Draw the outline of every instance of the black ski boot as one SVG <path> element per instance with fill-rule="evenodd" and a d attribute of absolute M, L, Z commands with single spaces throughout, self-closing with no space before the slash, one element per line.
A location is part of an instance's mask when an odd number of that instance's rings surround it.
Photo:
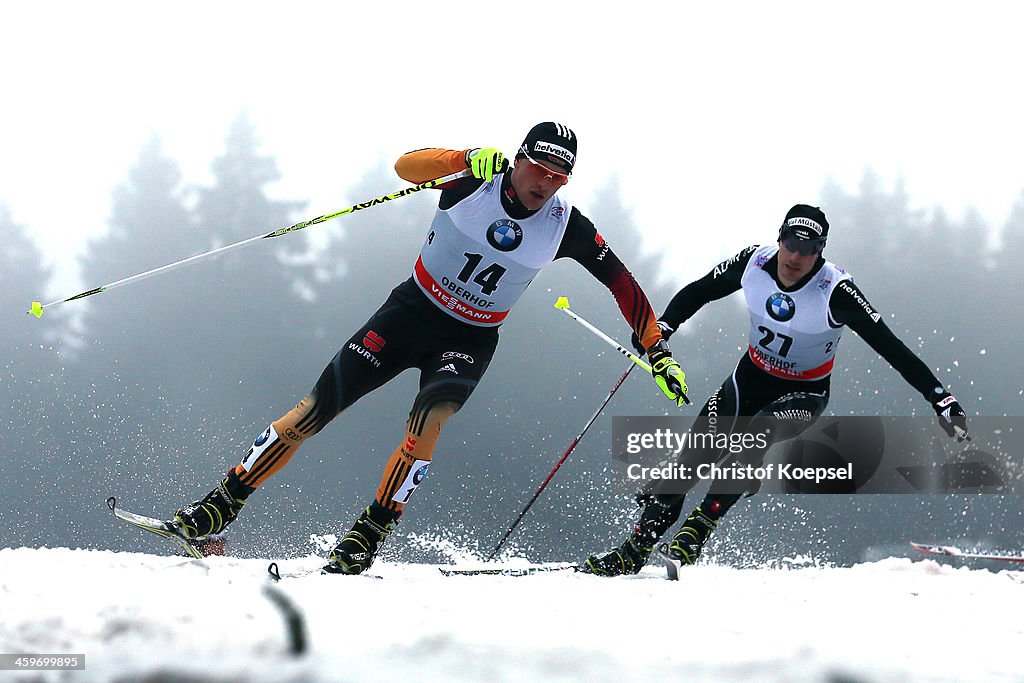
<path fill-rule="evenodd" d="M 639 573 L 650 557 L 658 540 L 678 517 L 682 499 L 674 505 L 665 505 L 653 496 L 641 495 L 636 501 L 644 508 L 641 517 L 629 537 L 618 547 L 606 554 L 599 557 L 594 555 L 589 556 L 578 569 L 583 572 L 603 576 L 615 576 Z"/>
<path fill-rule="evenodd" d="M 590 555 L 579 568 L 581 572 L 602 576 L 615 576 L 631 574 L 637 574 L 646 563 L 653 550 L 653 545 L 647 546 L 633 534 L 618 547 L 603 556 Z"/>
<path fill-rule="evenodd" d="M 666 557 L 683 565 L 693 565 L 700 556 L 702 549 L 708 538 L 717 526 L 718 522 L 706 514 L 702 507 L 698 507 L 691 514 L 667 546 Z"/>
<path fill-rule="evenodd" d="M 232 470 L 207 496 L 176 511 L 173 518 L 180 526 L 180 534 L 189 540 L 202 540 L 212 535 L 221 533 L 236 517 L 246 502 L 246 498 L 254 489 L 243 485 Z"/>
<path fill-rule="evenodd" d="M 375 501 L 366 508 L 352 528 L 335 547 L 328 556 L 329 563 L 322 568 L 322 573 L 350 574 L 360 574 L 367 570 L 373 563 L 381 545 L 393 531 L 401 513 L 388 510 Z"/>

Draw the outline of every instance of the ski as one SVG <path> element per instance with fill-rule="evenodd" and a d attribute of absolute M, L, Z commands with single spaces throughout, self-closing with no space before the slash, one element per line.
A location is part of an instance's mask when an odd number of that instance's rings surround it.
<path fill-rule="evenodd" d="M 658 546 L 657 551 L 658 556 L 662 559 L 666 566 L 667 576 L 668 580 L 679 581 L 679 573 L 683 565 L 683 563 L 676 559 L 671 557 L 668 553 L 668 547 L 667 543 L 663 543 Z"/>
<path fill-rule="evenodd" d="M 468 569 L 455 569 L 443 567 L 438 568 L 441 573 L 446 576 L 511 576 L 515 577 L 570 570 L 578 571 L 578 564 L 561 564 L 559 565 L 538 565 L 523 567 L 503 567 Z"/>
<path fill-rule="evenodd" d="M 322 571 L 320 567 L 288 573 L 281 575 L 277 562 L 271 562 L 267 569 L 270 579 L 275 583 L 279 582 L 283 579 L 290 578 L 298 578 L 313 575 Z"/>
<path fill-rule="evenodd" d="M 277 583 L 284 579 L 295 579 L 319 574 L 326 575 L 333 575 L 328 572 L 324 572 L 322 567 L 301 570 L 283 574 L 281 573 L 277 562 L 271 562 L 268 566 L 267 570 L 270 579 L 273 583 Z M 343 576 L 360 576 L 372 579 L 383 579 L 383 577 L 377 574 L 369 574 L 365 572 L 361 574 L 346 574 Z"/>
<path fill-rule="evenodd" d="M 926 544 L 922 544 L 910 541 L 910 545 L 919 551 L 930 554 L 941 555 L 966 559 L 976 559 L 1002 561 L 1020 563 L 1024 563 L 1024 556 L 995 553 L 986 553 L 966 552 L 954 546 L 946 546 Z"/>
<path fill-rule="evenodd" d="M 115 517 L 135 526 L 172 541 L 178 545 L 191 558 L 201 559 L 205 556 L 196 543 L 186 538 L 180 534 L 180 525 L 175 522 L 162 520 L 132 513 L 117 507 L 115 496 L 110 496 L 106 502 Z"/>

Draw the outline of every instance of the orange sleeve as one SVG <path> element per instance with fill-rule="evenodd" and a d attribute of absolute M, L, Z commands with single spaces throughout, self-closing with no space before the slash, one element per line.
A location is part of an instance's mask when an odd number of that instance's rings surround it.
<path fill-rule="evenodd" d="M 661 331 L 658 326 L 652 310 L 652 314 L 641 337 L 641 343 L 644 348 L 649 350 L 659 341 L 663 338 Z"/>
<path fill-rule="evenodd" d="M 395 170 L 398 175 L 405 180 L 415 184 L 419 184 L 433 179 L 442 177 L 467 168 L 465 157 L 467 150 L 451 150 L 435 148 L 427 148 L 413 151 L 405 154 L 398 159 L 395 164 Z"/>
<path fill-rule="evenodd" d="M 661 331 L 657 324 L 657 319 L 646 295 L 631 273 L 618 261 L 618 271 L 615 275 L 609 287 L 623 315 L 640 341 L 643 348 L 648 350 L 663 338 Z"/>

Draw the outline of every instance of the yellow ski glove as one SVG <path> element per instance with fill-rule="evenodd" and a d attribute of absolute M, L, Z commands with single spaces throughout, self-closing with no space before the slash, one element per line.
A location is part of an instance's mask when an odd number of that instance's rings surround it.
<path fill-rule="evenodd" d="M 473 177 L 489 182 L 493 179 L 493 174 L 506 172 L 509 164 L 501 151 L 495 148 L 480 148 L 471 150 L 467 153 L 467 164 L 472 171 Z"/>
<path fill-rule="evenodd" d="M 675 361 L 666 342 L 661 340 L 649 350 L 648 354 L 651 364 L 653 378 L 668 399 L 676 402 L 677 406 L 682 406 L 686 400 L 687 388 L 685 381 L 685 374 L 677 361 Z"/>

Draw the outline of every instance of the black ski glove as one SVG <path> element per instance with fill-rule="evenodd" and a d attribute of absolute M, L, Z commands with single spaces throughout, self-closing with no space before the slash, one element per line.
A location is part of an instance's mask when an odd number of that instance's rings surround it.
<path fill-rule="evenodd" d="M 940 426 L 950 438 L 955 437 L 958 442 L 969 439 L 966 422 L 966 415 L 960 404 L 953 395 L 939 387 L 933 391 L 932 406 L 937 415 Z"/>

